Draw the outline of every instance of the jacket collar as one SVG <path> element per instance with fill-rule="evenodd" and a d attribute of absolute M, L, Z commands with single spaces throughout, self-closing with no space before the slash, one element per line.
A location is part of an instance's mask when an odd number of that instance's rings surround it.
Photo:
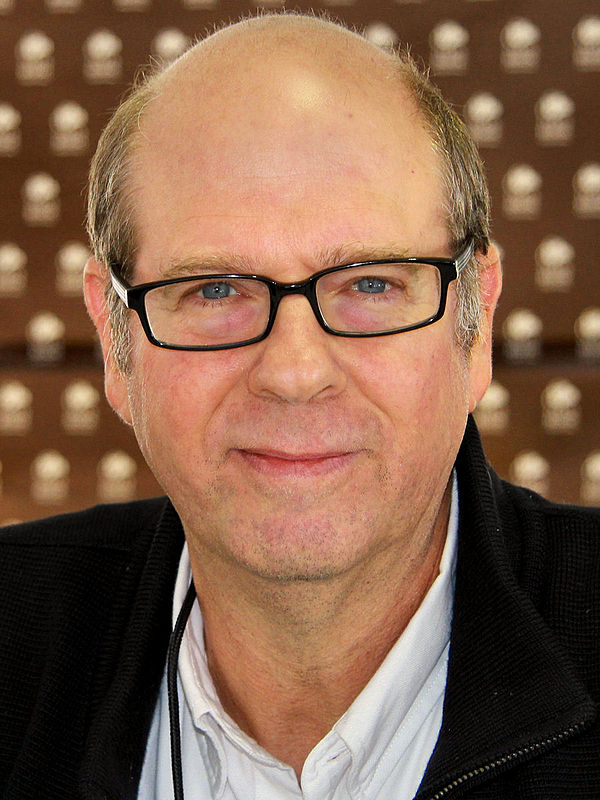
<path fill-rule="evenodd" d="M 553 634 L 518 581 L 518 543 L 522 536 L 537 537 L 540 558 L 544 557 L 544 539 L 538 515 L 529 514 L 526 530 L 516 531 L 517 517 L 497 505 L 503 486 L 486 464 L 475 424 L 471 418 L 456 463 L 459 482 L 460 521 L 457 572 L 447 683 L 441 732 L 417 796 L 418 800 L 451 796 L 450 790 L 476 784 L 533 756 L 572 735 L 595 717 L 595 707 Z"/>

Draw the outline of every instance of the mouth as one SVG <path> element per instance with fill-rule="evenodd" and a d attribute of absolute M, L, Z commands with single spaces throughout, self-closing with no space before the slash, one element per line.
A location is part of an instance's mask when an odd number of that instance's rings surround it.
<path fill-rule="evenodd" d="M 297 453 L 269 450 L 242 449 L 235 451 L 244 463 L 251 469 L 274 478 L 296 477 L 295 478 L 324 476 L 330 473 L 338 472 L 348 467 L 358 454 L 354 451 L 316 452 L 305 452 Z"/>

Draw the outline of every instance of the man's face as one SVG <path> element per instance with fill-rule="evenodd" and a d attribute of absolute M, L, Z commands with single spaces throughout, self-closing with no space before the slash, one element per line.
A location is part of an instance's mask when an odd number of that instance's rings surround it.
<path fill-rule="evenodd" d="M 131 374 L 126 378 L 110 367 L 107 377 L 108 397 L 122 416 L 133 424 L 144 455 L 179 512 L 194 552 L 211 554 L 262 576 L 305 579 L 336 575 L 365 564 L 385 552 L 406 560 L 427 547 L 469 411 L 486 387 L 489 355 L 475 351 L 470 361 L 454 342 L 455 292 L 451 286 L 445 318 L 426 329 L 374 339 L 337 338 L 322 331 L 304 297 L 291 295 L 282 300 L 273 330 L 265 341 L 238 349 L 213 352 L 164 351 L 148 343 L 137 320 L 132 318 Z M 242 262 L 250 271 L 285 282 L 301 281 L 324 267 L 394 252 L 442 257 L 450 255 L 437 161 L 418 115 L 402 90 L 364 88 L 298 62 L 259 65 L 253 78 L 227 74 L 217 96 L 180 76 L 144 116 L 134 180 L 139 246 L 134 283 L 157 280 L 177 263 L 218 259 L 223 272 L 239 271 Z"/>

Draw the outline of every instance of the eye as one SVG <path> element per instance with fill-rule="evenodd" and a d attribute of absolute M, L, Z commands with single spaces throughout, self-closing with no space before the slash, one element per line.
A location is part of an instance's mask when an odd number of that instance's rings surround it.
<path fill-rule="evenodd" d="M 354 283 L 352 288 L 356 291 L 373 294 L 385 292 L 389 287 L 389 283 L 381 278 L 373 277 L 362 277 Z"/>
<path fill-rule="evenodd" d="M 230 283 L 222 282 L 214 282 L 207 283 L 200 287 L 198 291 L 201 297 L 208 300 L 213 299 L 220 299 L 229 297 L 238 294 L 234 288 Z"/>

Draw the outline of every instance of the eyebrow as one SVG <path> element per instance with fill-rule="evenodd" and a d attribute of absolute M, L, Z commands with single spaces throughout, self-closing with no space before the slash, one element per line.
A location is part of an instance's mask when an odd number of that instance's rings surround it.
<path fill-rule="evenodd" d="M 171 260 L 165 268 L 160 270 L 162 279 L 168 280 L 174 278 L 205 274 L 255 274 L 255 263 L 242 256 L 230 254 L 223 255 L 208 254 L 204 256 L 193 256 L 188 258 Z"/>
<path fill-rule="evenodd" d="M 210 274 L 263 274 L 262 270 L 255 260 L 238 254 L 208 254 L 204 256 L 194 256 L 187 258 L 171 260 L 165 268 L 160 270 L 161 278 L 167 280 L 195 275 Z M 410 251 L 393 247 L 369 246 L 358 243 L 351 243 L 332 248 L 324 248 L 319 251 L 313 261 L 313 273 L 332 267 L 361 262 L 380 260 L 401 260 L 410 256 Z"/>
<path fill-rule="evenodd" d="M 380 260 L 400 260 L 414 255 L 405 249 L 400 249 L 396 246 L 370 246 L 359 243 L 352 243 L 343 245 L 333 248 L 325 248 L 319 252 L 318 263 L 323 265 L 318 269 L 325 269 L 332 267 L 358 262 L 362 262 Z"/>

